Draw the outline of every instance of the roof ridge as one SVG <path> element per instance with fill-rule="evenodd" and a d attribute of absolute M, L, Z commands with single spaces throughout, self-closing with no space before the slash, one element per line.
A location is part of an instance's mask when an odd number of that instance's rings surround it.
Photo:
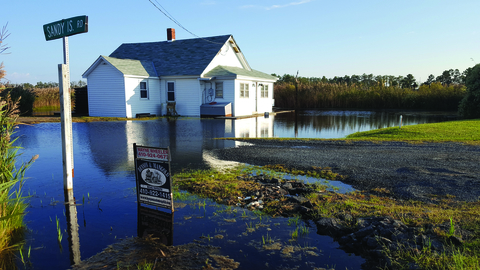
<path fill-rule="evenodd" d="M 206 40 L 216 38 L 224 37 L 228 37 L 233 36 L 230 34 L 226 34 L 228 35 L 221 35 L 208 37 L 204 37 L 185 39 L 176 39 L 173 41 L 167 41 L 169 40 L 161 41 L 153 41 L 141 42 L 123 43 L 120 45 L 139 44 L 148 44 L 167 43 L 171 43 L 187 41 L 202 40 Z"/>

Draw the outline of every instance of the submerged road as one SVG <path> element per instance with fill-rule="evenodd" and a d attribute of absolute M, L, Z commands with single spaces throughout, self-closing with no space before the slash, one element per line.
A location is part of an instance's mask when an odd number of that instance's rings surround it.
<path fill-rule="evenodd" d="M 359 190 L 370 191 L 375 188 L 385 188 L 391 192 L 390 197 L 406 200 L 413 199 L 428 202 L 434 202 L 448 195 L 458 201 L 478 201 L 480 197 L 480 146 L 463 145 L 456 143 L 428 143 L 412 144 L 400 142 L 378 142 L 312 141 L 293 140 L 289 141 L 253 140 L 251 146 L 241 146 L 236 148 L 220 149 L 213 150 L 213 154 L 220 159 L 241 162 L 261 166 L 269 164 L 283 164 L 289 167 L 305 170 L 312 166 L 323 167 L 331 167 L 332 171 L 348 177 L 344 181 Z"/>

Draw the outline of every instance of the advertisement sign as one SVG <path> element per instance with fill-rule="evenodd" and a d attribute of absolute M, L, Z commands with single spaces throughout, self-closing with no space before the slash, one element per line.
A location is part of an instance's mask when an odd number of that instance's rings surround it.
<path fill-rule="evenodd" d="M 169 153 L 169 148 L 157 148 L 138 146 L 134 143 L 135 165 L 135 170 L 137 189 L 137 195 L 138 203 L 146 204 L 160 207 L 173 210 L 172 187 L 170 172 Z"/>

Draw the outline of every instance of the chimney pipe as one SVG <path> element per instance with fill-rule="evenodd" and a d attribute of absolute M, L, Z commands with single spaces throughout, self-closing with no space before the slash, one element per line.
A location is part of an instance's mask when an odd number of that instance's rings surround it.
<path fill-rule="evenodd" d="M 167 28 L 167 39 L 170 43 L 171 42 L 175 40 L 175 29 L 173 28 Z"/>

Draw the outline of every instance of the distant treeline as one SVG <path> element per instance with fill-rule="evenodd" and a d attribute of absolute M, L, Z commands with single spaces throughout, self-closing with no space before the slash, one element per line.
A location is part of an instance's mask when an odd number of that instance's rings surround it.
<path fill-rule="evenodd" d="M 281 76 L 271 74 L 280 78 L 275 85 L 274 92 L 275 103 L 276 107 L 296 108 L 350 108 L 373 109 L 417 109 L 440 110 L 457 110 L 459 104 L 466 92 L 465 79 L 472 68 L 469 68 L 460 74 L 458 69 L 445 71 L 439 76 L 430 75 L 427 80 L 419 86 L 413 75 L 401 76 L 376 76 L 368 74 L 329 78 L 316 78 L 296 77 L 288 74 Z M 296 83 L 298 92 L 294 89 Z M 298 105 L 294 104 L 298 98 Z"/>
<path fill-rule="evenodd" d="M 34 85 L 30 83 L 23 83 L 17 84 L 7 83 L 1 87 L 0 88 L 16 88 L 21 87 L 25 89 L 49 88 L 58 88 L 60 83 L 56 82 L 45 82 L 39 81 Z M 86 86 L 88 84 L 84 81 L 80 80 L 78 81 L 74 81 L 70 82 L 70 87 L 73 88 L 77 88 Z"/>
<path fill-rule="evenodd" d="M 465 84 L 466 77 L 473 68 L 469 67 L 465 71 L 461 72 L 457 69 L 453 70 L 453 69 L 443 71 L 441 75 L 435 76 L 431 73 L 425 82 L 419 84 L 413 75 L 409 74 L 405 76 L 379 75 L 368 74 L 358 75 L 352 75 L 350 76 L 346 75 L 342 77 L 326 78 L 325 76 L 321 77 L 298 77 L 287 74 L 280 76 L 275 74 L 271 74 L 279 78 L 278 83 L 295 83 L 295 81 L 305 84 L 322 82 L 323 83 L 331 83 L 352 85 L 354 84 L 366 88 L 380 84 L 386 86 L 397 86 L 403 88 L 412 88 L 414 89 L 421 85 L 429 85 L 435 82 L 441 83 L 442 85 L 459 84 Z"/>

